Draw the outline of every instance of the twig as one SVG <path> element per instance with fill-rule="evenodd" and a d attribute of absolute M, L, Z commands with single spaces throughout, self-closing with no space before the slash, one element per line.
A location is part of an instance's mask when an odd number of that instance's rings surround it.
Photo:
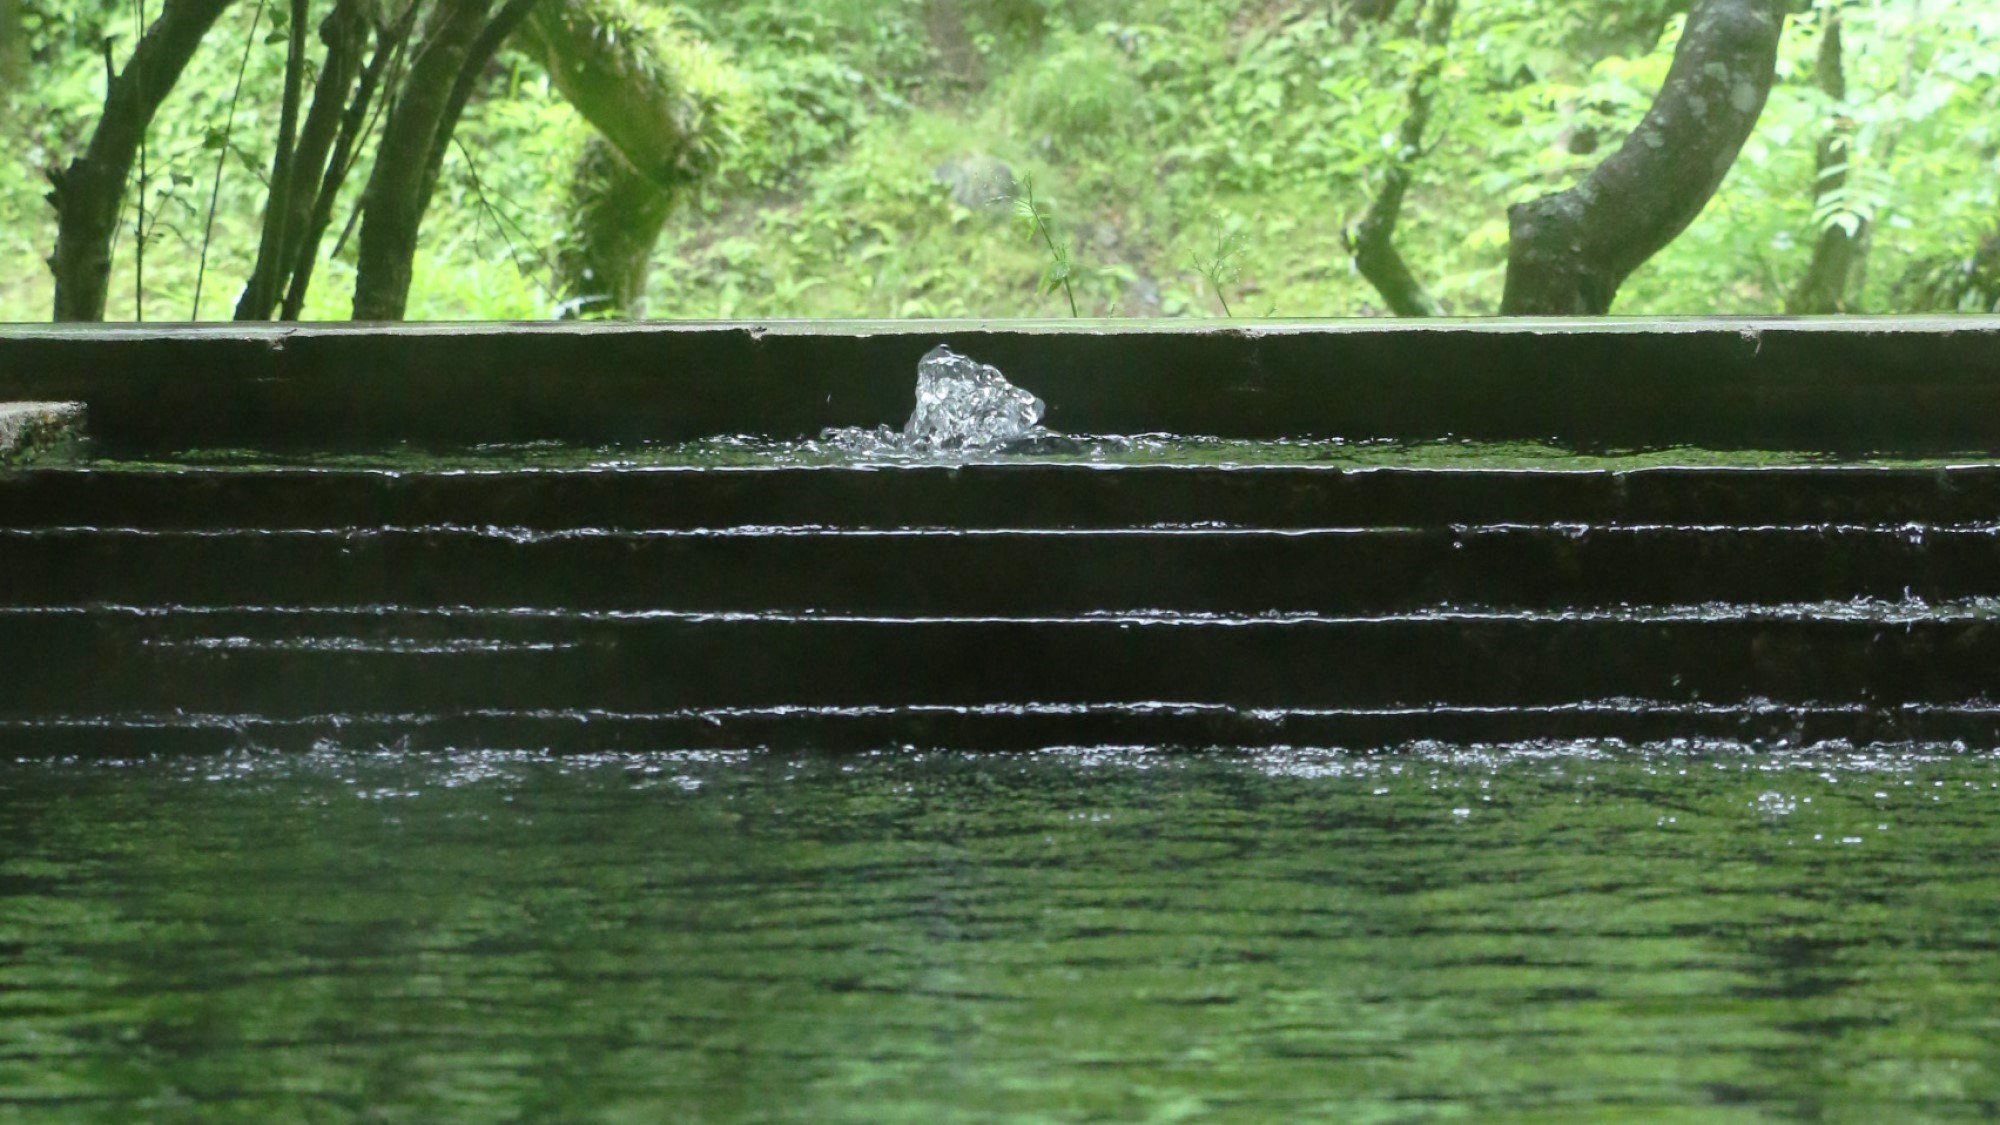
<path fill-rule="evenodd" d="M 1215 232 L 1215 243 L 1212 255 L 1206 259 L 1195 255 L 1188 264 L 1209 282 L 1226 317 L 1233 319 L 1233 312 L 1226 299 L 1224 279 L 1232 274 L 1231 262 L 1241 251 L 1240 239 L 1232 238 L 1225 228 L 1218 228 Z"/>
<path fill-rule="evenodd" d="M 148 145 L 145 131 L 141 130 L 138 146 L 135 240 L 135 322 L 144 322 L 144 261 L 146 238 L 146 216 L 145 193 L 148 182 Z M 139 89 L 144 89 L 143 54 L 136 47 L 143 42 L 145 31 L 145 0 L 134 0 L 135 48 L 133 57 L 135 84 Z"/>
<path fill-rule="evenodd" d="M 529 237 L 526 231 L 502 212 L 489 198 L 472 156 L 461 140 L 454 136 L 450 141 L 458 150 L 467 167 L 470 181 L 482 211 L 490 215 L 518 271 L 522 276 L 534 278 L 537 285 L 553 300 L 554 294 L 538 275 L 531 273 L 523 263 L 518 249 L 506 230 L 509 224 L 525 241 Z M 544 257 L 541 261 L 542 270 L 554 271 L 551 264 Z"/>
<path fill-rule="evenodd" d="M 266 0 L 259 0 L 246 39 L 224 125 L 199 256 L 190 320 L 198 320 L 207 253 L 209 249 L 225 163 L 228 155 L 234 117 L 243 84 L 248 61 L 265 5 Z"/>

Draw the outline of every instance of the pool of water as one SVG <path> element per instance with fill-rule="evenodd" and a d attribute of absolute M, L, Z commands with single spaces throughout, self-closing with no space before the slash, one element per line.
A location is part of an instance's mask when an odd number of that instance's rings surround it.
<path fill-rule="evenodd" d="M 0 1117 L 112 1120 L 764 1119 L 826 1121 L 993 1119 L 1487 1120 L 1628 1117 L 1901 1120 L 2000 1112 L 2000 761 L 1951 745 L 1529 744 L 1363 754 L 1290 748 L 1177 755 L 1118 747 L 1016 754 L 687 752 L 560 757 L 537 753 L 431 753 L 326 743 L 308 753 L 0 761 Z"/>

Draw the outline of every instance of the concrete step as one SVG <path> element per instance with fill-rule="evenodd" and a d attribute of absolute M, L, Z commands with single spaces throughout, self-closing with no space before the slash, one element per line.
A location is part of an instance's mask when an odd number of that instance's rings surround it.
<path fill-rule="evenodd" d="M 325 469 L 194 470 L 56 469 L 0 474 L 0 528 L 81 527 L 168 529 L 471 526 L 653 530 L 751 526 L 868 528 L 1057 529 L 1208 525 L 1271 529 L 1529 524 L 1771 526 L 2000 523 L 2000 465 L 1896 469 L 1845 465 L 1773 467 L 1652 468 L 1604 471 L 1279 466 L 1013 464 L 967 466 L 413 472 Z"/>
<path fill-rule="evenodd" d="M 878 614 L 1035 615 L 1154 609 L 1186 612 L 1376 614 L 1442 607 L 1563 609 L 1719 604 L 1780 606 L 1861 599 L 1951 601 L 2000 595 L 2000 534 L 1987 526 L 1909 524 L 1820 527 L 1493 525 L 1456 527 L 1288 529 L 1185 527 L 1095 531 L 914 529 L 892 531 L 745 527 L 682 531 L 537 530 L 470 526 L 183 530 L 95 529 L 0 529 L 0 606 L 108 604 L 205 606 L 570 608 L 587 610 L 820 611 Z"/>
<path fill-rule="evenodd" d="M 1815 467 L 1569 471 L 1011 465 L 938 468 L 443 472 L 38 469 L 0 475 L 0 753 L 136 753 L 338 739 L 445 748 L 1036 746 L 1402 745 L 1414 740 L 1922 738 L 2000 743 L 2000 469 Z"/>
<path fill-rule="evenodd" d="M 84 402 L 100 450 L 128 458 L 191 449 L 289 450 L 307 454 L 551 441 L 582 447 L 753 433 L 781 439 L 808 438 L 827 427 L 896 424 L 909 414 L 917 361 L 939 342 L 997 367 L 1049 403 L 1048 425 L 1071 434 L 1179 433 L 1250 439 L 1333 437 L 1406 440 L 1556 441 L 1575 448 L 1789 449 L 1859 454 L 1993 451 L 2000 396 L 2000 319 L 1985 317 L 1842 319 L 1565 320 L 1270 322 L 793 322 L 674 324 L 197 325 L 25 325 L 0 327 L 0 399 Z"/>
<path fill-rule="evenodd" d="M 1190 704 L 1230 709 L 1547 708 L 1622 697 L 1675 706 L 1769 701 L 1796 706 L 1947 706 L 2000 695 L 2000 621 L 1977 615 L 1904 620 L 1589 618 L 1556 613 L 1473 619 L 1449 615 L 1342 620 L 1140 616 L 980 618 L 384 613 L 363 607 L 350 612 L 125 612 L 91 609 L 0 614 L 0 651 L 28 655 L 0 685 L 0 720 L 138 713 L 256 714 L 280 721 L 341 714 L 564 710 L 632 712 L 742 708 Z"/>

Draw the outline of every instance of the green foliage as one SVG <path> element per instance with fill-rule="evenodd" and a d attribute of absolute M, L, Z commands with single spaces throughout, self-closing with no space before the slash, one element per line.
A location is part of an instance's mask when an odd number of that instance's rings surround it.
<path fill-rule="evenodd" d="M 680 68 L 708 83 L 706 107 L 724 122 L 713 175 L 665 231 L 647 305 L 661 317 L 1043 315 L 1070 310 L 1042 290 L 1055 260 L 1071 263 L 1060 280 L 1081 315 L 1344 314 L 1379 312 L 1379 298 L 1350 270 L 1340 236 L 1366 207 L 1402 120 L 1406 77 L 1431 57 L 1412 34 L 1413 0 L 1387 23 L 1346 28 L 1327 4 L 1280 0 L 633 0 L 634 20 L 668 30 Z M 1695 225 L 1624 286 L 1617 312 L 1779 312 L 1824 225 L 1866 226 L 1869 256 L 1851 304 L 1864 311 L 1992 307 L 1982 249 L 2000 224 L 2000 8 L 1982 0 L 1846 0 L 1848 100 L 1833 105 L 1814 82 L 1819 11 L 1793 17 L 1767 113 L 1720 193 Z M 1464 0 L 1443 60 L 1436 113 L 1397 237 L 1404 256 L 1450 312 L 1480 314 L 1496 308 L 1506 259 L 1506 206 L 1575 183 L 1640 120 L 1665 74 L 1686 5 L 1665 0 Z M 566 189 L 588 128 L 526 55 L 503 53 L 468 109 L 426 223 L 412 317 L 548 316 L 553 306 L 547 249 L 560 243 Z M 226 161 L 203 313 L 226 312 L 253 255 L 285 50 L 266 19 L 252 46 L 242 108 L 226 149 L 219 134 L 254 5 L 227 14 L 153 127 L 149 156 L 148 318 L 186 316 L 208 179 L 219 151 Z M 130 7 L 96 0 L 24 0 L 32 75 L 0 143 L 0 318 L 46 318 L 52 225 L 39 170 L 73 155 L 87 137 L 103 91 L 102 36 L 120 59 L 131 48 Z M 977 154 L 1063 202 L 1056 226 L 1030 244 L 993 209 L 957 203 L 937 170 Z M 1850 177 L 1840 193 L 1815 201 L 1815 145 L 1834 128 L 1851 138 Z M 307 315 L 345 316 L 353 240 L 321 265 Z M 111 316 L 131 316 L 130 229 L 121 240 Z M 971 69 L 946 66 L 947 31 L 971 44 Z M 352 183 L 334 219 L 336 236 L 354 204 Z"/>
<path fill-rule="evenodd" d="M 1146 91 L 1128 69 L 1126 57 L 1104 35 L 1066 35 L 1040 64 L 1025 72 L 1015 85 L 1012 106 L 1020 126 L 1036 137 L 1034 142 L 1047 151 L 1084 156 L 1101 153 L 1123 141 L 1123 132 L 1144 120 Z"/>
<path fill-rule="evenodd" d="M 743 193 L 796 187 L 802 173 L 835 155 L 881 112 L 893 115 L 908 108 L 907 97 L 926 65 L 920 3 L 908 0 L 864 4 L 854 0 L 832 0 L 810 5 L 695 0 L 677 8 L 689 29 L 725 49 L 749 84 L 747 116 L 756 127 L 739 131 L 741 143 L 722 158 L 722 177 L 727 187 Z"/>

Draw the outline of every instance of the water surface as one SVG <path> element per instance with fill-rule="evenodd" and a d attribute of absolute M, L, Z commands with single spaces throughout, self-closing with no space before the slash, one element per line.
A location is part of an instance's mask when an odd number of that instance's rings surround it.
<path fill-rule="evenodd" d="M 1378 756 L 1296 749 L 1196 754 L 1107 749 L 985 755 L 891 750 L 865 756 L 693 752 L 570 757 L 324 745 L 309 753 L 0 762 L 0 1119 L 157 1120 L 994 1120 L 1707 1118 L 1879 1120 L 1990 1116 L 2000 1104 L 2000 760 L 1956 746 L 1772 748 L 1724 744 L 1417 746 Z"/>

